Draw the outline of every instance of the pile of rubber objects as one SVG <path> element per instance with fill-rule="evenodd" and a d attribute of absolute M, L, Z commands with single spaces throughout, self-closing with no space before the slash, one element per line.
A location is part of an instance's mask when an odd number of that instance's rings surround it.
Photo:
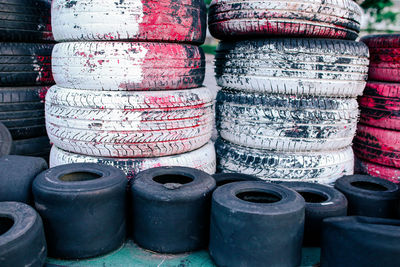
<path fill-rule="evenodd" d="M 53 46 L 53 41 L 50 24 L 50 0 L 20 0 L 10 1 L 0 1 L 1 14 L 0 20 L 0 121 L 5 127 L 0 126 L 0 155 L 12 154 L 38 156 L 49 159 L 50 143 L 46 134 L 44 108 L 43 100 L 49 85 L 54 84 L 51 71 L 51 53 Z"/>
<path fill-rule="evenodd" d="M 397 183 L 400 182 L 400 107 L 400 35 L 374 35 L 364 37 L 360 40 L 368 45 L 371 56 L 369 74 L 369 80 L 363 95 L 359 100 L 361 111 L 357 134 L 354 140 L 353 148 L 358 160 L 356 165 L 360 172 L 369 174 L 378 177 L 390 180 Z"/>
<path fill-rule="evenodd" d="M 358 175 L 346 176 L 337 180 L 334 188 L 319 184 L 300 182 L 267 183 L 255 177 L 239 174 L 219 174 L 212 176 L 200 170 L 186 167 L 165 167 L 151 168 L 140 172 L 129 184 L 123 171 L 112 166 L 90 163 L 74 163 L 48 169 L 45 161 L 39 158 L 16 156 L 0 157 L 0 266 L 44 266 L 47 256 L 56 258 L 78 260 L 106 254 L 120 248 L 127 239 L 131 239 L 142 248 L 158 253 L 174 254 L 208 249 L 211 257 L 217 266 L 300 266 L 302 246 L 321 246 L 321 266 L 400 266 L 400 221 L 391 218 L 399 218 L 399 186 L 389 181 L 374 177 Z"/>
<path fill-rule="evenodd" d="M 216 143 L 217 157 L 217 172 L 236 172 L 255 175 L 267 181 L 286 180 L 305 181 L 332 184 L 341 176 L 354 174 L 354 156 L 351 146 L 356 130 L 359 111 L 356 97 L 362 94 L 366 83 L 369 60 L 368 47 L 363 43 L 353 41 L 358 36 L 362 11 L 356 2 L 350 0 L 338 1 L 334 0 L 322 1 L 271 1 L 267 0 L 245 1 L 220 0 L 211 3 L 209 15 L 209 28 L 212 35 L 222 40 L 217 49 L 215 67 L 217 82 L 222 89 L 217 96 L 217 128 L 221 137 Z"/>
<path fill-rule="evenodd" d="M 123 170 L 131 179 L 138 171 L 156 166 L 183 166 L 194 167 L 209 173 L 215 173 L 215 150 L 210 141 L 214 118 L 213 105 L 215 96 L 208 88 L 202 87 L 205 73 L 205 56 L 199 45 L 204 42 L 206 30 L 206 8 L 203 0 L 187 0 L 178 2 L 137 0 L 113 1 L 90 0 L 84 1 L 55 0 L 52 4 L 52 30 L 56 41 L 61 42 L 55 45 L 52 55 L 52 69 L 56 85 L 50 88 L 46 97 L 46 128 L 50 139 L 54 144 L 50 157 L 50 166 L 81 162 L 102 163 L 115 166 Z"/>

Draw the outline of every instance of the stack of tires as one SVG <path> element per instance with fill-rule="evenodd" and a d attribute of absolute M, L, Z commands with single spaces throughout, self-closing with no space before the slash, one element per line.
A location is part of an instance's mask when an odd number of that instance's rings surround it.
<path fill-rule="evenodd" d="M 356 97 L 362 94 L 367 78 L 369 52 L 365 44 L 353 41 L 357 38 L 360 27 L 361 9 L 354 1 L 319 0 L 307 1 L 272 1 L 268 0 L 244 1 L 221 0 L 213 2 L 210 7 L 209 20 L 210 31 L 213 36 L 222 40 L 217 48 L 215 72 L 218 85 L 222 88 L 217 97 L 217 127 L 221 136 L 216 145 L 219 172 L 236 172 L 254 175 L 269 181 L 283 180 L 304 181 L 331 184 L 340 176 L 354 174 L 354 156 L 351 146 L 355 131 L 359 112 Z"/>
<path fill-rule="evenodd" d="M 50 0 L 6 0 L 0 2 L 1 10 L 0 21 L 0 121 L 8 128 L 13 140 L 11 154 L 48 157 L 50 149 L 50 142 L 46 135 L 44 108 L 43 100 L 48 86 L 54 83 L 51 72 L 51 52 L 53 47 L 51 30 L 50 23 Z"/>
<path fill-rule="evenodd" d="M 55 166 L 69 163 L 82 162 L 102 163 L 115 166 L 123 170 L 130 179 L 139 171 L 153 167 L 174 165 L 192 167 L 211 173 L 215 173 L 215 149 L 209 142 L 214 118 L 213 107 L 215 97 L 210 90 L 202 86 L 205 73 L 205 58 L 202 49 L 198 46 L 204 42 L 206 27 L 206 10 L 203 0 L 165 1 L 134 0 L 116 1 L 86 0 L 79 1 L 55 0 L 52 6 L 52 27 L 55 40 L 63 43 L 56 44 L 52 56 L 53 73 L 56 84 L 49 91 L 46 97 L 46 125 L 48 134 L 54 145 L 51 152 L 50 166 Z"/>
<path fill-rule="evenodd" d="M 400 75 L 400 34 L 395 35 L 383 35 L 367 36 L 361 39 L 362 42 L 366 43 L 370 50 L 371 58 L 369 73 L 369 80 L 363 95 L 359 101 L 361 111 L 360 122 L 358 126 L 357 136 L 354 140 L 354 151 L 358 159 L 358 166 L 361 172 L 374 176 L 390 180 L 397 183 L 400 182 Z"/>

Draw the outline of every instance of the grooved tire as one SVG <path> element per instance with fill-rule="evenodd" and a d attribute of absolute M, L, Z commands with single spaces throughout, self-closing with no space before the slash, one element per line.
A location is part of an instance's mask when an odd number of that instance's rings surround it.
<path fill-rule="evenodd" d="M 213 95 L 210 89 L 204 88 L 185 90 L 152 92 L 116 91 L 92 91 L 62 88 L 57 86 L 52 86 L 46 96 L 46 127 L 50 140 L 58 147 L 66 151 L 93 156 L 112 157 L 157 157 L 183 153 L 199 148 L 208 142 L 211 136 L 214 117 L 213 110 Z"/>
<path fill-rule="evenodd" d="M 243 147 L 219 139 L 216 144 L 217 162 L 217 172 L 234 172 L 252 175 L 268 181 L 294 181 L 317 182 L 323 184 L 331 184 L 344 175 L 351 175 L 354 171 L 354 156 L 351 147 L 339 150 L 318 152 L 290 153 L 275 152 Z"/>
<path fill-rule="evenodd" d="M 51 2 L 50 0 L 2 0 L 0 3 L 0 8 L 1 12 L 0 17 L 0 41 L 11 42 L 24 42 L 47 41 L 52 41 L 53 39 L 51 28 L 51 20 L 50 16 Z"/>
<path fill-rule="evenodd" d="M 76 42 L 74 43 L 64 43 L 56 44 L 52 56 L 52 68 L 55 81 L 60 87 L 94 90 L 144 90 L 181 89 L 201 87 L 205 74 L 205 58 L 202 48 L 193 45 L 165 43 L 105 42 Z"/>
<path fill-rule="evenodd" d="M 371 126 L 396 130 L 400 130 L 400 84 L 396 83 L 390 83 L 369 81 L 364 91 L 364 95 L 359 98 L 359 102 L 361 110 L 360 122 Z"/>
<path fill-rule="evenodd" d="M 397 168 L 390 167 L 378 164 L 373 163 L 356 158 L 356 169 L 361 173 L 367 174 L 372 176 L 377 177 L 391 181 L 395 183 L 400 183 L 400 170 Z"/>
<path fill-rule="evenodd" d="M 118 1 L 84 0 L 75 1 L 63 0 L 54 0 L 52 6 L 52 25 L 54 37 L 57 41 L 102 40 L 168 41 L 200 44 L 204 42 L 206 33 L 206 8 L 203 0 L 190 0 L 176 1 L 164 0 L 160 1 L 142 0 L 122 0 Z"/>
<path fill-rule="evenodd" d="M 303 95 L 341 96 L 352 97 L 361 95 L 366 83 L 368 68 L 368 49 L 365 44 L 351 41 L 323 39 L 256 39 L 236 42 L 220 42 L 217 50 L 215 68 L 217 82 L 220 87 L 251 92 Z"/>
<path fill-rule="evenodd" d="M 140 171 L 156 167 L 171 166 L 180 166 L 193 168 L 201 170 L 209 174 L 214 174 L 216 169 L 216 156 L 214 147 L 212 143 L 208 143 L 202 147 L 193 151 L 177 155 L 152 158 L 113 158 L 95 157 L 72 153 L 62 150 L 53 145 L 50 155 L 50 166 L 53 167 L 66 164 L 75 163 L 96 163 L 110 165 L 119 168 L 126 174 L 128 179 L 134 178 Z"/>
<path fill-rule="evenodd" d="M 35 85 L 46 85 L 53 84 L 54 82 L 51 71 L 51 52 L 54 44 L 43 44 L 21 43 L 0 43 L 0 86 L 12 86 Z"/>
<path fill-rule="evenodd" d="M 356 99 L 315 97 L 301 97 L 281 95 L 256 95 L 222 90 L 217 95 L 217 127 L 222 138 L 238 145 L 275 151 L 316 151 L 340 149 L 351 145 L 357 126 L 358 112 Z"/>
<path fill-rule="evenodd" d="M 400 132 L 385 129 L 377 128 L 359 124 L 353 147 L 356 156 L 367 161 L 376 163 L 390 167 L 400 168 Z"/>
<path fill-rule="evenodd" d="M 400 34 L 394 34 L 392 35 L 372 35 L 361 38 L 361 41 L 365 43 L 370 49 L 371 59 L 369 73 L 369 79 L 371 80 L 393 82 L 400 82 Z"/>
<path fill-rule="evenodd" d="M 339 1 L 335 0 L 292 1 L 288 0 L 279 1 L 273 0 L 238 1 L 228 0 L 215 0 L 211 3 L 209 15 L 209 26 L 210 32 L 215 38 L 223 40 L 229 39 L 271 35 L 294 36 L 301 36 L 327 38 L 348 39 L 355 40 L 358 36 L 360 29 L 360 24 L 362 11 L 358 4 L 351 0 L 343 0 Z"/>

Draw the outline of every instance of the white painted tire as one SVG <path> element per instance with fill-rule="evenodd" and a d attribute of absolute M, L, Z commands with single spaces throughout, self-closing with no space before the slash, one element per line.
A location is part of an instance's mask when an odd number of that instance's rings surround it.
<path fill-rule="evenodd" d="M 217 162 L 217 172 L 234 172 L 253 175 L 267 181 L 302 181 L 319 183 L 324 184 L 332 184 L 339 178 L 345 175 L 352 175 L 354 172 L 354 155 L 351 147 L 338 150 L 318 152 L 302 152 L 294 153 L 274 152 L 243 147 L 219 139 L 216 144 Z"/>
<path fill-rule="evenodd" d="M 183 153 L 199 148 L 210 140 L 214 117 L 213 106 L 214 102 L 213 93 L 207 88 L 200 88 L 187 90 L 167 91 L 156 92 L 152 91 L 92 91 L 62 88 L 58 86 L 54 86 L 47 92 L 45 105 L 46 127 L 50 140 L 58 147 L 66 151 L 93 156 L 112 157 L 156 157 Z"/>
<path fill-rule="evenodd" d="M 52 54 L 52 66 L 53 76 L 56 84 L 62 87 L 92 90 L 109 90 L 113 91 L 136 90 L 161 90 L 166 89 L 171 90 L 201 87 L 205 76 L 205 57 L 202 49 L 194 45 L 167 43 L 109 42 L 75 42 L 55 44 Z"/>
<path fill-rule="evenodd" d="M 362 43 L 353 41 L 322 39 L 261 39 L 232 42 L 220 42 L 217 49 L 215 70 L 218 85 L 225 88 L 250 92 L 302 95 L 337 96 L 355 97 L 362 94 L 366 84 L 369 60 L 368 47 Z"/>
<path fill-rule="evenodd" d="M 357 122 L 359 114 L 357 100 L 349 98 L 336 98 L 305 96 L 301 97 L 285 95 L 262 95 L 222 90 L 218 93 L 217 102 L 217 127 L 222 138 L 238 145 L 281 152 L 288 151 L 298 152 L 303 151 L 312 151 L 333 150 L 350 146 L 357 130 Z"/>
<path fill-rule="evenodd" d="M 96 163 L 110 165 L 119 168 L 126 174 L 128 179 L 134 178 L 138 172 L 154 167 L 171 166 L 181 166 L 195 168 L 206 172 L 210 174 L 214 174 L 216 169 L 216 158 L 214 146 L 212 143 L 208 143 L 200 148 L 193 151 L 177 155 L 152 158 L 115 158 L 95 157 L 72 153 L 60 149 L 53 145 L 50 155 L 50 167 L 73 163 Z"/>

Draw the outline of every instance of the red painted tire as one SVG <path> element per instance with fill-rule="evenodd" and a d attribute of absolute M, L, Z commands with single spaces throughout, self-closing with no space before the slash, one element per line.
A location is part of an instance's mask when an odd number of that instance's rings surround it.
<path fill-rule="evenodd" d="M 370 52 L 370 62 L 369 79 L 377 81 L 400 82 L 400 34 L 393 35 L 373 35 L 364 37 L 360 40 L 369 46 Z"/>
<path fill-rule="evenodd" d="M 335 1 L 337 0 L 322 0 L 306 1 L 302 0 L 294 2 L 290 0 L 277 1 L 275 0 L 255 0 L 251 1 L 239 0 L 213 0 L 210 7 L 209 18 L 209 26 L 210 32 L 216 39 L 227 40 L 239 37 L 264 36 L 267 35 L 282 35 L 288 37 L 298 36 L 303 37 L 308 37 L 331 38 L 355 40 L 358 36 L 362 11 L 358 4 L 351 0 Z"/>
<path fill-rule="evenodd" d="M 384 179 L 391 181 L 395 183 L 400 183 L 400 169 L 385 166 L 373 163 L 372 163 L 358 159 L 356 159 L 356 168 L 358 172 L 366 174 Z"/>
<path fill-rule="evenodd" d="M 361 159 L 387 166 L 391 167 L 400 168 L 400 132 L 367 126 L 360 124 L 358 126 L 357 134 L 353 142 L 353 148 L 356 155 L 358 157 Z"/>
<path fill-rule="evenodd" d="M 170 0 L 162 0 L 158 1 L 150 0 L 125 0 L 115 1 L 93 0 L 81 0 L 77 1 L 63 0 L 54 0 L 52 4 L 52 27 L 55 40 L 60 41 L 99 40 L 120 40 L 143 41 L 166 41 L 201 44 L 205 41 L 206 27 L 206 8 L 203 0 L 184 0 L 180 1 Z"/>
<path fill-rule="evenodd" d="M 366 124 L 377 127 L 396 130 L 400 130 L 400 84 L 396 83 L 372 82 L 368 82 L 363 96 L 359 98 L 359 103 L 361 111 L 360 122 Z"/>

